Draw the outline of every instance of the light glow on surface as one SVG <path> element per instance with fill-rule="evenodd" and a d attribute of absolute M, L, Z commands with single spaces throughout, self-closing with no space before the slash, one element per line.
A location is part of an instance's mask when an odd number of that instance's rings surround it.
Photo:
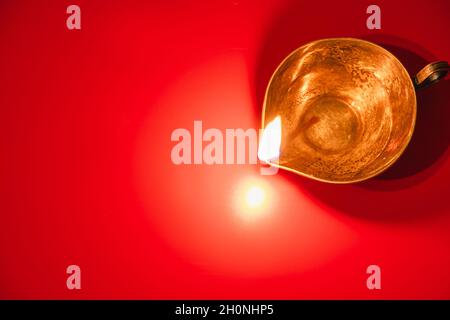
<path fill-rule="evenodd" d="M 258 157 L 261 161 L 268 162 L 278 159 L 280 155 L 281 135 L 281 118 L 282 117 L 278 116 L 273 120 L 264 128 L 260 142 L 258 152 Z"/>
<path fill-rule="evenodd" d="M 270 184 L 265 179 L 258 177 L 253 177 L 249 178 L 246 178 L 240 181 L 236 187 L 234 199 L 236 212 L 241 219 L 248 221 L 254 221 L 259 220 L 266 216 L 272 212 L 275 193 Z"/>
<path fill-rule="evenodd" d="M 254 108 L 252 108 L 251 87 L 246 84 L 249 78 L 244 58 L 234 52 L 207 61 L 173 83 L 159 97 L 153 110 L 143 122 L 136 150 L 136 185 L 150 226 L 142 226 L 146 236 L 152 235 L 148 242 L 160 241 L 163 246 L 169 248 L 166 259 L 176 259 L 176 263 L 184 260 L 188 269 L 195 265 L 208 273 L 223 275 L 224 282 L 235 277 L 267 277 L 301 272 L 316 268 L 346 249 L 352 243 L 351 230 L 328 213 L 303 191 L 303 185 L 287 179 L 287 175 L 261 175 L 259 166 L 249 165 L 236 165 L 176 166 L 170 161 L 154 161 L 167 158 L 173 145 L 168 137 L 167 133 L 178 127 L 190 127 L 193 119 L 200 117 L 209 126 L 219 128 L 254 128 Z M 259 206 L 251 207 L 247 201 L 247 196 L 252 187 L 262 188 L 265 198 Z M 178 112 L 180 105 L 190 105 L 182 112 Z M 211 112 L 211 105 L 216 107 L 216 112 Z M 148 243 L 138 242 L 146 248 Z M 154 272 L 160 274 L 159 266 Z M 135 247 L 141 253 L 142 247 Z M 206 83 L 209 90 L 204 90 Z"/>
<path fill-rule="evenodd" d="M 252 186 L 248 191 L 246 195 L 246 202 L 248 207 L 254 208 L 260 206 L 264 204 L 265 197 L 265 193 L 263 189 L 261 187 L 257 186 Z"/>

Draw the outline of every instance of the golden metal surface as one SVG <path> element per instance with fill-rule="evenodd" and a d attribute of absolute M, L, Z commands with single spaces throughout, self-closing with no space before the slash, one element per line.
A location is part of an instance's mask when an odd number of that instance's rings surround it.
<path fill-rule="evenodd" d="M 420 70 L 414 78 L 414 85 L 418 88 L 423 88 L 428 86 L 436 82 L 445 77 L 448 73 L 450 69 L 450 65 L 445 61 L 440 61 L 431 63 L 426 66 L 421 70 Z"/>
<path fill-rule="evenodd" d="M 281 117 L 282 134 L 279 162 L 277 166 L 317 180 L 334 183 L 349 183 L 365 180 L 380 173 L 391 165 L 404 151 L 413 133 L 416 115 L 416 99 L 414 85 L 409 75 L 401 63 L 391 53 L 377 45 L 363 40 L 347 38 L 338 38 L 314 41 L 299 48 L 289 55 L 277 68 L 270 81 L 266 93 L 263 110 L 263 127 L 277 117 Z"/>

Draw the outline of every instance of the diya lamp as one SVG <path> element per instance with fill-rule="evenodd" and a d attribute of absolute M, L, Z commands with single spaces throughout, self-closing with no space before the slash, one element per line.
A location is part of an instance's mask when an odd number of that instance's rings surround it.
<path fill-rule="evenodd" d="M 448 63 L 444 61 L 431 63 L 426 66 L 412 78 L 399 60 L 387 50 L 371 42 L 350 38 L 335 38 L 315 41 L 302 46 L 291 53 L 280 64 L 272 76 L 265 94 L 262 119 L 262 127 L 276 133 L 280 138 L 276 152 L 276 161 L 260 156 L 265 161 L 273 165 L 312 179 L 332 183 L 352 183 L 362 181 L 378 175 L 392 165 L 400 156 L 407 146 L 413 134 L 416 117 L 416 90 L 432 84 L 445 77 L 450 68 Z"/>

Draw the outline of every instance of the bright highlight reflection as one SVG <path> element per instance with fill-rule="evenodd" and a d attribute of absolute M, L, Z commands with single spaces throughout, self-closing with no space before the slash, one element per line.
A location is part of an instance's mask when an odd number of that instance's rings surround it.
<path fill-rule="evenodd" d="M 273 120 L 264 128 L 258 150 L 258 157 L 261 161 L 268 162 L 278 159 L 280 155 L 281 135 L 281 118 L 282 117 L 278 116 Z"/>
<path fill-rule="evenodd" d="M 249 189 L 246 196 L 246 201 L 248 206 L 252 208 L 257 207 L 263 205 L 265 198 L 265 194 L 264 190 L 260 187 L 258 186 L 254 186 Z"/>
<path fill-rule="evenodd" d="M 251 178 L 246 178 L 239 182 L 235 190 L 234 199 L 234 203 L 235 211 L 241 219 L 248 221 L 256 221 L 268 215 L 272 210 L 274 203 L 274 193 L 270 184 L 264 179 L 257 177 L 253 177 Z"/>

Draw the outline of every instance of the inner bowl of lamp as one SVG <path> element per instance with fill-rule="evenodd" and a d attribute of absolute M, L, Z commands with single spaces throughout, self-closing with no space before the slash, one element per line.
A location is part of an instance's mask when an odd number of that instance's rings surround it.
<path fill-rule="evenodd" d="M 275 119 L 281 120 L 281 141 L 278 160 L 274 165 L 317 180 L 334 183 L 350 183 L 364 180 L 379 174 L 395 162 L 405 149 L 413 133 L 416 114 L 416 99 L 414 86 L 408 73 L 395 56 L 380 46 L 363 40 L 346 38 L 320 40 L 309 43 L 292 52 L 278 67 L 271 78 L 266 93 L 263 111 L 263 127 L 267 127 Z"/>

